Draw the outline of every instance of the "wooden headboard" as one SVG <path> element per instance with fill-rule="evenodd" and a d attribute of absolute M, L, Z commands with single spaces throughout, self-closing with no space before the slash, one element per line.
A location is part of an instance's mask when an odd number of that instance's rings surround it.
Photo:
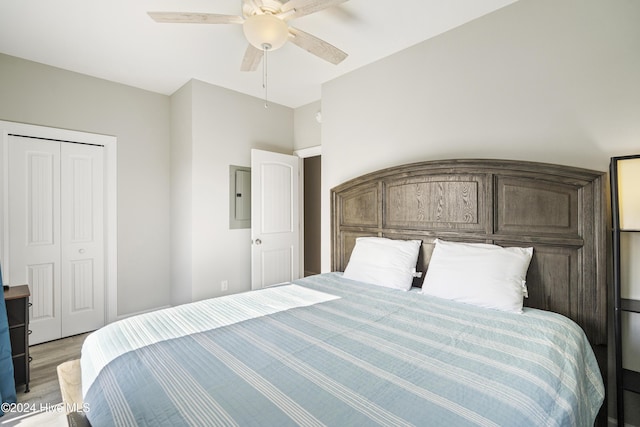
<path fill-rule="evenodd" d="M 331 192 L 332 230 L 332 271 L 344 271 L 357 237 L 376 236 L 398 239 L 419 239 L 423 240 L 418 269 L 426 272 L 436 238 L 454 241 L 491 243 L 503 246 L 534 246 L 534 255 L 527 274 L 529 298 L 524 301 L 526 306 L 558 312 L 576 321 L 585 331 L 592 345 L 606 345 L 607 196 L 605 173 L 565 166 L 518 161 L 490 160 L 446 160 L 417 163 L 390 168 L 359 177 L 335 187 Z"/>

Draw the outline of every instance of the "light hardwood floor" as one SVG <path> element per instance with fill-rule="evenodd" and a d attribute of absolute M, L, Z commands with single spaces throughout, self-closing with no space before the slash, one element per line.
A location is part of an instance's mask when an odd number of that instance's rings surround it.
<path fill-rule="evenodd" d="M 17 386 L 17 397 L 18 403 L 27 404 L 30 408 L 43 409 L 40 414 L 36 414 L 31 411 L 27 413 L 19 413 L 11 412 L 0 418 L 0 426 L 4 427 L 13 426 L 53 426 L 66 425 L 66 417 L 55 411 L 47 411 L 47 408 L 51 408 L 62 401 L 56 368 L 60 364 L 67 361 L 80 358 L 81 346 L 88 333 L 74 336 L 29 347 L 32 360 L 30 367 L 30 393 L 24 393 L 25 386 Z"/>

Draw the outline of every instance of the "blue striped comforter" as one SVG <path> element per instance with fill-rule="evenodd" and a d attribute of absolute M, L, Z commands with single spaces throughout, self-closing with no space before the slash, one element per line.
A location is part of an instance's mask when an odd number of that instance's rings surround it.
<path fill-rule="evenodd" d="M 604 398 L 604 388 L 593 352 L 582 330 L 574 322 L 554 313 L 526 308 L 524 314 L 505 313 L 424 296 L 416 292 L 404 292 L 344 280 L 338 272 L 297 280 L 294 285 L 209 300 L 117 322 L 87 337 L 82 354 L 84 399 L 89 409 L 88 418 L 94 427 L 120 425 L 165 426 L 361 426 L 365 425 L 414 426 L 591 426 Z"/>

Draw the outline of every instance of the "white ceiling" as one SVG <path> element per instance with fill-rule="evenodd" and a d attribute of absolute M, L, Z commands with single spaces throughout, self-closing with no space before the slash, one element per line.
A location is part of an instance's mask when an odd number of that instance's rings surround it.
<path fill-rule="evenodd" d="M 246 46 L 241 25 L 158 24 L 148 17 L 146 11 L 183 11 L 241 15 L 241 0 L 0 0 L 0 52 L 14 56 L 168 95 L 174 92 L 192 78 L 261 98 L 264 94 L 261 71 L 249 73 L 238 71 Z M 294 108 L 320 99 L 321 84 L 342 75 L 512 3 L 517 0 L 405 0 L 401 1 L 351 0 L 342 5 L 293 20 L 289 24 L 323 39 L 348 53 L 349 57 L 337 66 L 323 61 L 290 43 L 270 54 L 268 65 L 268 100 Z"/>

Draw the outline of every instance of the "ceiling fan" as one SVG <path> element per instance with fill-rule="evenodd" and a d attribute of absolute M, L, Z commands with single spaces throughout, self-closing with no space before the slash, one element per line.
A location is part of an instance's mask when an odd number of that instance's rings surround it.
<path fill-rule="evenodd" d="M 339 64 L 348 56 L 345 52 L 326 42 L 308 33 L 288 25 L 290 20 L 320 11 L 347 1 L 341 0 L 242 0 L 242 16 L 236 15 L 225 15 L 205 13 L 167 12 L 148 12 L 149 16 L 157 22 L 162 23 L 232 24 L 242 24 L 244 33 L 249 43 L 241 65 L 241 71 L 255 71 L 260 63 L 265 53 L 279 48 L 289 40 L 296 45 L 322 59 L 334 64 Z"/>

